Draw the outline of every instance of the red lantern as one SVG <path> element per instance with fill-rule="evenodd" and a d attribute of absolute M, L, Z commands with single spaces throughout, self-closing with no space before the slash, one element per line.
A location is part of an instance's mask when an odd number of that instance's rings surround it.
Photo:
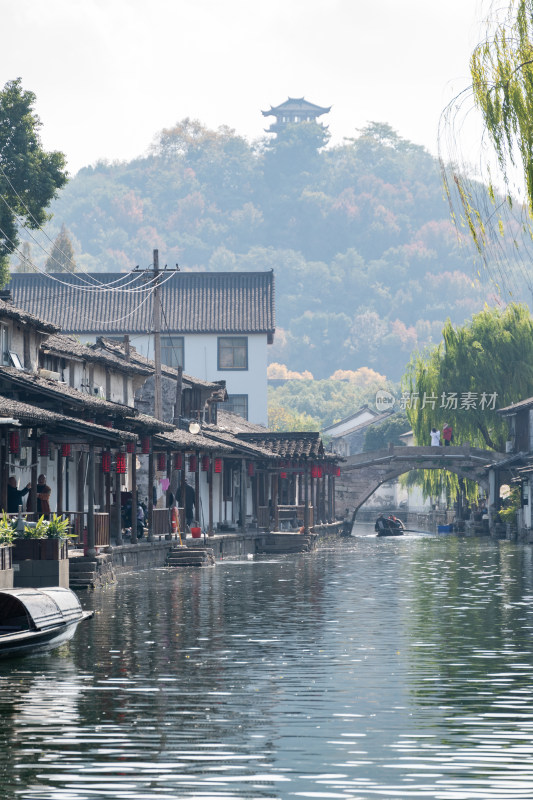
<path fill-rule="evenodd" d="M 319 474 L 318 476 L 319 469 L 317 465 L 312 465 L 311 468 L 311 477 L 314 478 L 318 478 Z"/>
<path fill-rule="evenodd" d="M 109 473 L 111 468 L 111 456 L 110 452 L 106 451 L 102 453 L 102 472 L 105 473 Z"/>
<path fill-rule="evenodd" d="M 337 466 L 335 470 L 335 473 L 336 477 L 340 477 L 341 473 L 341 469 L 340 466 Z"/>
<path fill-rule="evenodd" d="M 141 446 L 142 454 L 149 454 L 150 452 L 151 440 L 150 436 L 143 436 L 141 439 Z"/>
<path fill-rule="evenodd" d="M 176 453 L 174 456 L 174 469 L 177 470 L 182 470 L 183 468 L 183 457 L 182 453 Z"/>
<path fill-rule="evenodd" d="M 209 456 L 205 455 L 203 455 L 201 461 L 201 470 L 206 473 L 209 469 L 210 465 L 210 461 Z"/>
<path fill-rule="evenodd" d="M 215 458 L 214 467 L 215 474 L 216 473 L 222 473 L 222 458 Z"/>
<path fill-rule="evenodd" d="M 134 441 L 131 441 L 126 443 L 126 452 L 130 454 L 135 454 L 136 444 Z"/>
<path fill-rule="evenodd" d="M 11 431 L 9 434 L 9 452 L 16 455 L 20 454 L 20 436 L 18 431 Z"/>
<path fill-rule="evenodd" d="M 253 477 L 255 474 L 255 464 L 252 462 L 248 462 L 247 467 L 247 472 L 249 477 Z"/>
<path fill-rule="evenodd" d="M 126 474 L 126 454 L 119 452 L 116 456 L 116 474 Z"/>
<path fill-rule="evenodd" d="M 190 455 L 189 460 L 189 472 L 193 473 L 196 472 L 197 466 L 197 459 L 196 455 Z"/>
<path fill-rule="evenodd" d="M 47 457 L 49 454 L 49 441 L 48 436 L 44 435 L 40 437 L 39 448 L 41 457 Z"/>
<path fill-rule="evenodd" d="M 322 466 L 318 466 L 318 473 L 317 477 L 320 478 L 324 477 L 323 476 L 323 470 Z"/>
<path fill-rule="evenodd" d="M 287 477 L 287 472 L 283 471 L 284 472 L 280 472 L 280 478 L 282 479 L 286 479 Z"/>
<path fill-rule="evenodd" d="M 165 471 L 167 466 L 167 458 L 165 453 L 160 453 L 158 454 L 157 463 L 157 467 L 158 471 Z"/>
<path fill-rule="evenodd" d="M 64 442 L 61 446 L 61 456 L 64 458 L 69 458 L 71 454 L 71 445 Z"/>

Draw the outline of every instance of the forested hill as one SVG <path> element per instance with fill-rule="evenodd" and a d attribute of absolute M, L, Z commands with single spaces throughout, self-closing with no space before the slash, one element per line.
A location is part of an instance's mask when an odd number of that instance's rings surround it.
<path fill-rule="evenodd" d="M 186 120 L 160 134 L 149 156 L 127 163 L 103 163 L 81 170 L 63 190 L 51 208 L 54 215 L 47 232 L 53 239 L 64 223 L 73 242 L 77 265 L 92 271 L 114 271 L 149 265 L 153 248 L 159 248 L 160 261 L 187 270 L 262 270 L 273 268 L 276 276 L 277 333 L 269 357 L 295 371 L 309 370 L 315 378 L 327 378 L 337 369 L 353 370 L 366 365 L 397 381 L 414 347 L 438 340 L 446 317 L 460 324 L 483 305 L 486 293 L 475 283 L 471 251 L 460 247 L 444 196 L 438 163 L 425 149 L 401 138 L 388 125 L 372 123 L 341 146 L 327 147 L 328 131 L 314 122 L 290 126 L 282 137 L 251 143 L 225 128 L 212 131 L 195 122 Z M 38 264 L 40 255 L 34 250 L 30 256 Z"/>

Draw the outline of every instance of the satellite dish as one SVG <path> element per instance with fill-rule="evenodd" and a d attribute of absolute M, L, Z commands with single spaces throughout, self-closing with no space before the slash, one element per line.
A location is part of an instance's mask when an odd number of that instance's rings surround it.
<path fill-rule="evenodd" d="M 189 423 L 189 425 L 188 429 L 191 434 L 198 434 L 200 431 L 200 427 L 199 423 L 193 421 Z"/>

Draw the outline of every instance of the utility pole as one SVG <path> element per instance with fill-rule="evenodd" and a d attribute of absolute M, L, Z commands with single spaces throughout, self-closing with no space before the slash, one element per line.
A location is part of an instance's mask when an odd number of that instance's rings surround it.
<path fill-rule="evenodd" d="M 159 275 L 159 257 L 158 250 L 154 248 L 153 255 L 153 275 L 154 279 L 153 296 L 153 314 L 154 336 L 154 360 L 155 364 L 154 387 L 154 416 L 161 420 L 163 416 L 162 409 L 161 365 L 161 291 Z"/>

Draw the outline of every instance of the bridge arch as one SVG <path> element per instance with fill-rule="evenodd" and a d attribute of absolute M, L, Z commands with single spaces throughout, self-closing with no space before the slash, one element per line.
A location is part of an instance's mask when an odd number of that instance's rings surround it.
<path fill-rule="evenodd" d="M 412 470 L 429 469 L 447 470 L 456 474 L 461 478 L 466 478 L 475 481 L 487 491 L 489 487 L 489 468 L 508 457 L 505 454 L 473 447 L 468 444 L 456 447 L 441 447 L 391 446 L 387 449 L 366 452 L 348 457 L 336 482 L 336 503 L 338 508 L 348 508 L 355 513 L 368 498 L 383 484 L 396 479 L 401 475 Z"/>

